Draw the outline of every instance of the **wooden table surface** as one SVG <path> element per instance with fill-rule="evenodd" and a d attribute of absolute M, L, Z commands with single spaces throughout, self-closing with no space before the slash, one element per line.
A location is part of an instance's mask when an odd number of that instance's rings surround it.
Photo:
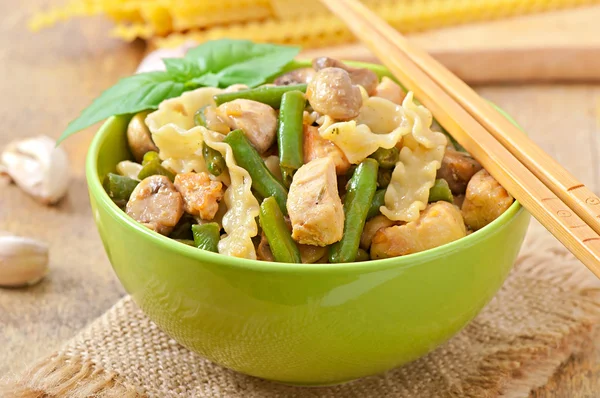
<path fill-rule="evenodd" d="M 92 220 L 84 177 L 84 157 L 94 129 L 89 130 L 68 140 L 65 145 L 69 153 L 74 179 L 67 198 L 54 208 L 41 206 L 12 185 L 0 187 L 0 230 L 45 240 L 51 244 L 51 275 L 39 285 L 27 289 L 0 290 L 0 377 L 8 372 L 17 372 L 35 359 L 50 353 L 116 302 L 125 293 L 111 270 Z M 29 12 L 45 2 L 41 0 L 22 0 L 16 6 L 7 1 L 0 2 L 0 83 L 0 147 L 12 139 L 40 134 L 57 137 L 72 118 L 100 92 L 134 70 L 145 51 L 142 43 L 126 44 L 108 38 L 109 24 L 100 19 L 69 23 L 35 35 L 28 33 L 25 23 Z M 481 93 L 513 115 L 534 140 L 596 192 L 600 194 L 600 85 L 507 85 L 478 88 Z M 537 397 L 597 396 L 590 391 L 600 391 L 600 355 L 586 360 L 576 358 L 563 367 L 548 386 L 531 394 Z"/>

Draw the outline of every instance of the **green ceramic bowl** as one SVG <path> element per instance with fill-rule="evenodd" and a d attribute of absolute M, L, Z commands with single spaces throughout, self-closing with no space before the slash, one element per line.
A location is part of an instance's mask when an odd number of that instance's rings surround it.
<path fill-rule="evenodd" d="M 359 263 L 337 264 L 282 264 L 239 259 L 199 250 L 166 238 L 133 221 L 113 203 L 103 189 L 101 182 L 106 174 L 114 170 L 117 163 L 130 157 L 124 136 L 129 117 L 121 116 L 109 119 L 95 136 L 88 154 L 86 171 L 93 214 L 108 256 L 118 277 L 138 305 L 159 327 L 184 346 L 218 364 L 246 374 L 280 382 L 304 385 L 322 385 L 339 383 L 386 371 L 420 357 L 449 339 L 475 317 L 500 288 L 514 262 L 523 240 L 529 220 L 529 214 L 516 203 L 490 225 L 458 241 L 424 252 L 396 258 Z M 382 74 L 388 74 L 381 67 L 369 66 Z"/>

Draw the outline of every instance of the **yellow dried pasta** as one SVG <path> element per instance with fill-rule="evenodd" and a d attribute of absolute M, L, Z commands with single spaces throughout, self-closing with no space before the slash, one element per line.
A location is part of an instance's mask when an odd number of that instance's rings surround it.
<path fill-rule="evenodd" d="M 403 102 L 402 106 L 406 120 L 410 128 L 410 134 L 406 136 L 399 157 L 399 161 L 394 168 L 389 186 L 387 188 L 385 196 L 385 205 L 380 208 L 381 213 L 391 220 L 408 222 L 418 220 L 421 210 L 425 209 L 428 202 L 429 191 L 435 181 L 437 171 L 441 164 L 447 142 L 446 136 L 442 133 L 431 131 L 432 116 L 429 110 L 413 101 L 413 93 L 409 92 Z"/>
<path fill-rule="evenodd" d="M 103 14 L 112 18 L 118 24 L 111 33 L 128 41 L 138 37 L 157 40 L 154 44 L 160 47 L 174 47 L 188 40 L 201 42 L 217 38 L 244 38 L 256 41 L 300 45 L 306 48 L 324 47 L 354 41 L 354 37 L 339 20 L 330 14 L 318 0 L 229 0 L 209 1 L 181 0 L 72 0 L 63 6 L 54 7 L 34 15 L 29 24 L 33 30 L 38 30 L 69 18 Z M 391 25 L 406 33 L 477 21 L 488 20 L 582 5 L 598 3 L 597 0 L 386 0 L 362 0 L 365 4 L 388 21 Z"/>

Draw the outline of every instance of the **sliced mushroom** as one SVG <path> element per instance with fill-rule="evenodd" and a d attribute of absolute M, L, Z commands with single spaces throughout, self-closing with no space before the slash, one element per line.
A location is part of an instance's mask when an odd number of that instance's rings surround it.
<path fill-rule="evenodd" d="M 270 245 L 266 236 L 263 231 L 261 234 L 260 241 L 256 250 L 257 260 L 274 262 L 275 259 L 270 248 Z"/>
<path fill-rule="evenodd" d="M 221 120 L 227 124 L 232 129 L 242 129 L 249 140 L 260 154 L 264 154 L 275 143 L 277 123 L 277 115 L 274 109 L 268 105 L 255 101 L 244 99 L 237 99 L 220 105 L 216 110 L 217 114 Z"/>
<path fill-rule="evenodd" d="M 402 225 L 398 225 L 380 229 L 372 239 L 370 255 L 372 259 L 376 259 L 400 256 L 423 251 L 443 245 L 466 236 L 466 228 L 460 210 L 452 204 L 441 201 L 429 205 L 421 214 L 419 220 Z"/>
<path fill-rule="evenodd" d="M 437 178 L 442 178 L 447 181 L 450 188 L 453 194 L 456 195 L 464 194 L 468 183 L 475 173 L 482 169 L 482 166 L 473 158 L 469 154 L 451 149 L 446 149 L 441 166 L 437 173 Z"/>
<path fill-rule="evenodd" d="M 145 122 L 146 117 L 151 111 L 145 111 L 137 114 L 130 120 L 127 130 L 127 138 L 129 147 L 136 161 L 141 162 L 145 153 L 152 151 L 158 152 L 158 149 L 152 140 L 150 131 Z"/>
<path fill-rule="evenodd" d="M 198 173 L 190 172 L 177 174 L 175 178 L 174 185 L 178 192 L 182 195 L 184 203 L 184 210 L 188 213 L 194 216 L 198 216 L 203 220 L 212 220 L 219 209 L 219 203 L 223 197 L 223 183 L 211 180 L 208 174 L 204 172 Z"/>
<path fill-rule="evenodd" d="M 151 229 L 163 235 L 167 235 L 171 232 L 182 216 L 184 208 L 182 196 L 171 182 L 166 176 L 154 175 L 146 178 L 138 184 L 132 193 L 126 207 L 126 212 L 129 216 Z"/>
<path fill-rule="evenodd" d="M 278 86 L 287 85 L 292 85 L 309 83 L 312 79 L 316 72 L 313 68 L 300 68 L 289 72 L 282 75 L 275 79 L 274 84 Z"/>
<path fill-rule="evenodd" d="M 312 80 L 308 85 L 306 93 L 307 99 L 314 110 L 323 115 L 327 115 L 334 119 L 341 120 L 349 120 L 357 117 L 362 105 L 362 96 L 359 87 L 353 84 L 348 73 L 344 70 L 339 68 L 326 68 L 317 72 Z"/>
<path fill-rule="evenodd" d="M 338 60 L 326 57 L 321 57 L 313 60 L 313 68 L 317 71 L 327 68 L 333 67 L 342 69 L 349 73 L 351 79 L 353 84 L 360 85 L 364 88 L 370 96 L 375 94 L 379 80 L 376 73 L 366 68 L 356 68 L 349 66 Z"/>
<path fill-rule="evenodd" d="M 513 202 L 513 197 L 485 170 L 480 170 L 471 179 L 468 184 L 464 201 L 462 205 L 462 212 L 466 225 L 471 229 L 475 231 L 485 226 L 494 220 L 510 207 Z"/>

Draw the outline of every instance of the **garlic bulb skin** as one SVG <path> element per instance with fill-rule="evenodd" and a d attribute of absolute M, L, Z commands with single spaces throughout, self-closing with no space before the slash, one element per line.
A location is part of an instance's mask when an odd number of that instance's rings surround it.
<path fill-rule="evenodd" d="M 32 285 L 40 281 L 48 273 L 48 246 L 44 243 L 33 239 L 15 236 L 0 236 L 0 286 L 5 287 L 15 287 Z"/>
<path fill-rule="evenodd" d="M 70 180 L 70 169 L 67 155 L 63 148 L 57 147 L 54 140 L 46 136 L 39 136 L 11 142 L 0 155 L 0 168 L 23 190 L 44 204 L 54 204 L 64 197 L 68 189 Z"/>

